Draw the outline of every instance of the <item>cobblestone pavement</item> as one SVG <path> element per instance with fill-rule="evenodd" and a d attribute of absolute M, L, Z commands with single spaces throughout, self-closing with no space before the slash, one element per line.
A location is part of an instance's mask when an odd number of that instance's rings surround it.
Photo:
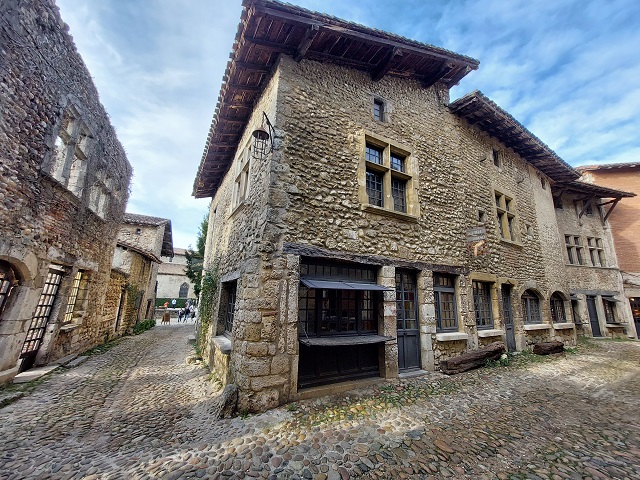
<path fill-rule="evenodd" d="M 193 325 L 159 326 L 139 336 L 126 338 L 112 349 L 71 370 L 52 375 L 28 395 L 0 410 L 0 479 L 46 478 L 125 479 L 160 478 L 252 478 L 344 480 L 350 477 L 373 479 L 430 478 L 517 479 L 640 479 L 640 342 L 603 340 L 582 342 L 577 352 L 543 358 L 525 354 L 515 357 L 508 366 L 495 366 L 447 378 L 435 372 L 422 377 L 378 384 L 342 395 L 287 405 L 264 414 L 217 420 L 212 416 L 212 396 L 205 393 L 213 384 L 204 368 L 184 361 L 192 351 L 186 342 Z"/>

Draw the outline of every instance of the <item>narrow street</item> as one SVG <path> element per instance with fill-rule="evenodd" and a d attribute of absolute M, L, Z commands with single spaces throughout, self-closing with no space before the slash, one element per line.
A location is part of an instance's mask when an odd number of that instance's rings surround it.
<path fill-rule="evenodd" d="M 81 366 L 50 375 L 34 392 L 0 410 L 0 479 L 49 478 L 126 479 L 147 478 L 292 478 L 343 479 L 351 477 L 390 479 L 406 478 L 567 479 L 640 478 L 640 424 L 637 407 L 640 403 L 640 342 L 595 340 L 580 344 L 579 351 L 552 359 L 521 355 L 508 367 L 494 366 L 448 378 L 438 374 L 394 382 L 383 382 L 340 397 L 320 399 L 284 406 L 262 415 L 242 415 L 233 419 L 216 420 L 211 414 L 213 397 L 205 395 L 209 375 L 203 367 L 184 362 L 193 349 L 187 342 L 193 325 L 159 326 L 139 336 L 129 337 L 104 354 L 93 356 Z"/>

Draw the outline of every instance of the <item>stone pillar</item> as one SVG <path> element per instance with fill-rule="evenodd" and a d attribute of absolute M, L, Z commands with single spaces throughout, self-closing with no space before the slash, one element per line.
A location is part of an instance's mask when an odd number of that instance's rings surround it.
<path fill-rule="evenodd" d="M 436 332 L 436 324 L 434 298 L 433 283 L 433 272 L 426 270 L 422 270 L 417 276 L 417 294 L 419 322 L 421 355 L 422 370 L 435 371 L 435 363 L 433 345 L 433 336 Z"/>
<path fill-rule="evenodd" d="M 387 379 L 397 378 L 398 374 L 398 357 L 397 334 L 396 300 L 395 283 L 395 267 L 391 266 L 384 266 L 379 270 L 378 284 L 394 289 L 383 292 L 383 317 L 382 322 L 379 326 L 379 334 L 393 337 L 393 340 L 384 343 L 380 351 L 379 361 L 380 369 L 380 375 Z"/>

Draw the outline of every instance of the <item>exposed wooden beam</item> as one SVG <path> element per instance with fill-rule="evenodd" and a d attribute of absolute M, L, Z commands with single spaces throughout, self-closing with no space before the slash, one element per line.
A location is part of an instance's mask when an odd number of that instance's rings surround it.
<path fill-rule="evenodd" d="M 389 71 L 393 62 L 402 56 L 402 52 L 397 46 L 392 48 L 388 49 L 384 57 L 380 61 L 373 71 L 371 77 L 373 81 L 378 81 L 384 77 Z"/>
<path fill-rule="evenodd" d="M 441 64 L 437 70 L 432 74 L 424 78 L 421 83 L 423 88 L 429 88 L 442 78 L 454 65 L 444 59 Z"/>
<path fill-rule="evenodd" d="M 245 36 L 244 39 L 246 42 L 275 51 L 285 53 L 290 55 L 294 55 L 296 51 L 295 47 L 285 45 L 281 43 Z"/>
<path fill-rule="evenodd" d="M 263 64 L 259 64 L 248 62 L 238 61 L 234 62 L 236 68 L 240 68 L 246 70 L 267 73 L 271 70 L 271 66 Z"/>
<path fill-rule="evenodd" d="M 260 89 L 260 85 L 255 86 L 247 85 L 242 85 L 235 83 L 228 82 L 227 84 L 229 89 L 248 91 L 253 91 L 251 92 L 259 91 Z"/>
<path fill-rule="evenodd" d="M 294 58 L 295 61 L 298 62 L 302 60 L 306 54 L 309 48 L 319 32 L 319 25 L 315 24 L 309 27 L 306 32 L 304 37 L 300 43 Z"/>
<path fill-rule="evenodd" d="M 617 204 L 620 200 L 620 198 L 616 198 L 613 202 L 611 206 L 604 217 L 603 222 L 605 224 L 608 218 L 611 214 Z"/>

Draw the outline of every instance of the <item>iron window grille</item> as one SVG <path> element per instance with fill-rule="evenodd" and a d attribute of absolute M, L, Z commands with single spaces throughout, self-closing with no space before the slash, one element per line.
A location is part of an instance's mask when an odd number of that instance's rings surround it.
<path fill-rule="evenodd" d="M 478 329 L 488 329 L 493 328 L 494 324 L 492 311 L 491 292 L 491 284 L 486 282 L 474 281 L 472 283 L 472 287 L 476 320 L 476 325 Z"/>
<path fill-rule="evenodd" d="M 433 279 L 434 289 L 435 313 L 438 332 L 457 331 L 458 327 L 457 312 L 455 298 L 455 277 L 448 275 L 434 273 Z"/>
<path fill-rule="evenodd" d="M 550 299 L 550 306 L 552 319 L 553 323 L 566 323 L 566 318 L 564 306 L 564 301 L 560 295 L 554 292 Z"/>
<path fill-rule="evenodd" d="M 64 272 L 63 267 L 55 265 L 50 265 L 44 285 L 33 315 L 21 353 L 21 359 L 33 353 L 37 352 L 45 333 L 46 326 L 50 318 Z"/>
<path fill-rule="evenodd" d="M 381 207 L 384 205 L 383 188 L 383 177 L 380 173 L 374 172 L 367 170 L 366 175 L 366 189 L 369 201 L 369 204 Z"/>
<path fill-rule="evenodd" d="M 394 178 L 392 178 L 391 183 L 391 187 L 394 204 L 394 210 L 399 212 L 406 213 L 406 181 Z"/>
<path fill-rule="evenodd" d="M 225 333 L 231 334 L 232 332 L 234 320 L 236 305 L 237 282 L 233 281 L 226 285 L 226 297 L 225 325 L 224 329 Z"/>
<path fill-rule="evenodd" d="M 538 297 L 532 291 L 528 290 L 523 293 L 521 298 L 524 322 L 526 324 L 538 324 L 542 323 L 540 308 L 540 303 Z"/>
<path fill-rule="evenodd" d="M 616 322 L 615 309 L 613 301 L 606 299 L 604 299 L 603 303 L 606 323 L 611 324 L 617 323 Z"/>
<path fill-rule="evenodd" d="M 70 294 L 68 300 L 67 304 L 64 318 L 63 323 L 71 323 L 73 318 L 73 314 L 76 304 L 78 298 L 78 294 L 80 287 L 81 282 L 83 275 L 83 271 L 79 270 L 76 274 L 74 278 Z"/>

